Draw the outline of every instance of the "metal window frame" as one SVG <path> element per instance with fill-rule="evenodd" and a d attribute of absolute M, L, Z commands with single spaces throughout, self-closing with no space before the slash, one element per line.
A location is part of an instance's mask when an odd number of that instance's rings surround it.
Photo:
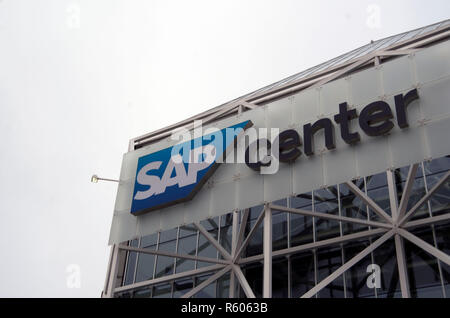
<path fill-rule="evenodd" d="M 237 220 L 239 213 L 233 213 L 232 250 L 230 255 L 220 244 L 220 217 L 217 241 L 199 224 L 194 224 L 197 228 L 196 252 L 195 256 L 178 254 L 179 227 L 176 239 L 176 253 L 159 252 L 160 234 L 158 232 L 152 280 L 119 287 L 121 276 L 118 271 L 121 263 L 125 264 L 127 253 L 133 250 L 137 252 L 134 283 L 140 254 L 148 252 L 140 249 L 133 249 L 123 244 L 112 245 L 102 297 L 113 297 L 114 293 L 174 280 L 188 273 L 195 275 L 212 271 L 230 271 L 230 298 L 235 296 L 235 285 L 239 283 L 248 297 L 255 297 L 239 266 L 252 262 L 264 260 L 263 297 L 271 297 L 271 265 L 273 257 L 284 255 L 288 257 L 288 271 L 291 271 L 289 255 L 304 250 L 311 250 L 314 256 L 315 291 L 317 286 L 325 287 L 328 280 L 317 283 L 317 249 L 325 246 L 344 243 L 358 238 L 391 233 L 394 238 L 402 296 L 410 297 L 405 262 L 403 239 L 410 241 L 437 258 L 442 283 L 441 261 L 448 264 L 449 257 L 436 248 L 434 225 L 450 220 L 450 213 L 437 216 L 432 215 L 429 199 L 450 178 L 450 170 L 445 174 L 432 189 L 428 189 L 423 163 L 420 163 L 425 184 L 426 194 L 408 211 L 406 211 L 419 163 L 410 166 L 402 197 L 398 203 L 393 171 L 387 170 L 389 197 L 392 217 L 382 210 L 367 194 L 367 190 L 362 191 L 351 182 L 346 183 L 350 190 L 365 203 L 367 210 L 367 220 L 342 216 L 338 190 L 339 216 L 317 212 L 314 208 L 314 197 L 312 197 L 312 211 L 290 208 L 290 199 L 286 208 L 267 203 L 247 237 L 244 239 L 245 228 L 248 221 L 249 209 L 244 210 L 240 224 Z M 142 136 L 131 139 L 129 145 L 129 152 L 171 135 L 172 131 L 182 128 L 192 129 L 195 121 L 201 119 L 205 122 L 212 122 L 228 116 L 257 108 L 271 101 L 308 88 L 314 87 L 318 88 L 327 83 L 371 65 L 380 64 L 384 59 L 413 54 L 425 46 L 450 38 L 450 24 L 422 34 L 417 34 L 408 40 L 400 41 L 369 53 L 361 55 L 368 47 L 364 46 L 351 52 L 351 58 L 339 64 L 341 60 L 350 56 L 346 54 L 286 79 L 185 120 L 181 122 Z M 312 217 L 313 242 L 295 247 L 290 247 L 290 217 L 287 218 L 288 226 L 288 248 L 282 250 L 272 251 L 272 209 Z M 339 221 L 340 237 L 317 242 L 316 218 Z M 263 254 L 250 257 L 242 257 L 243 252 L 261 223 L 264 231 Z M 155 278 L 158 255 L 174 257 L 173 275 L 165 277 Z M 203 234 L 225 259 L 198 257 L 200 234 Z M 433 232 L 434 246 L 423 241 L 409 232 L 411 228 L 430 224 Z M 367 225 L 369 230 L 342 236 L 342 226 L 343 222 Z M 182 273 L 176 273 L 176 258 L 182 258 L 195 260 L 194 270 Z M 431 217 L 410 221 L 415 212 L 426 202 Z M 370 221 L 370 210 L 382 218 L 382 222 Z M 210 262 L 216 265 L 198 269 L 198 261 Z M 344 274 L 352 265 L 347 262 L 339 270 Z M 390 41 L 379 41 L 378 47 Z M 370 243 L 369 247 L 374 247 L 377 240 Z M 291 288 L 289 281 L 288 286 L 290 296 Z M 369 249 L 373 259 L 373 249 Z M 311 291 L 304 295 L 311 295 Z M 342 248 L 342 261 L 344 256 Z"/>
<path fill-rule="evenodd" d="M 421 205 L 428 201 L 437 190 L 443 185 L 450 175 L 450 170 L 441 178 L 431 190 L 427 191 L 417 204 L 407 212 L 406 207 L 413 190 L 412 186 L 419 164 L 412 164 L 410 168 L 400 203 L 397 202 L 397 191 L 393 170 L 386 171 L 388 183 L 390 206 L 393 216 L 389 216 L 372 200 L 368 197 L 366 185 L 362 191 L 351 182 L 346 183 L 350 190 L 365 203 L 367 209 L 371 209 L 390 223 L 370 221 L 370 213 L 367 213 L 367 220 L 342 216 L 341 210 L 340 191 L 338 191 L 339 214 L 335 215 L 314 211 L 314 196 L 311 197 L 312 211 L 292 208 L 289 198 L 287 206 L 282 206 L 271 203 L 265 203 L 264 208 L 246 238 L 244 239 L 245 228 L 249 221 L 249 209 L 244 209 L 242 215 L 237 210 L 233 211 L 232 232 L 232 243 L 231 254 L 220 244 L 220 233 L 217 241 L 200 223 L 193 223 L 197 230 L 197 238 L 196 255 L 190 255 L 159 251 L 160 237 L 159 232 L 157 242 L 157 250 L 152 250 L 132 247 L 124 244 L 113 246 L 108 278 L 103 297 L 111 297 L 116 293 L 135 290 L 143 287 L 156 285 L 162 283 L 172 283 L 177 279 L 197 276 L 201 274 L 214 273 L 209 278 L 186 293 L 183 297 L 191 297 L 230 271 L 230 284 L 229 297 L 235 297 L 236 286 L 240 285 L 246 296 L 250 298 L 255 297 L 255 293 L 251 288 L 241 267 L 250 263 L 263 262 L 263 297 L 272 297 L 272 262 L 275 257 L 288 256 L 304 251 L 311 251 L 314 256 L 314 268 L 315 286 L 301 297 L 317 297 L 317 293 L 338 277 L 343 275 L 363 258 L 370 254 L 373 260 L 373 251 L 392 237 L 395 248 L 402 297 L 407 298 L 411 297 L 406 267 L 406 261 L 403 240 L 408 240 L 436 258 L 440 262 L 450 265 L 450 256 L 411 233 L 411 229 L 421 226 L 438 224 L 450 220 L 450 213 L 409 221 L 410 217 L 417 211 L 416 205 Z M 118 253 L 131 251 L 139 253 L 155 254 L 155 264 L 157 255 L 212 263 L 213 265 L 157 278 L 124 286 L 117 286 Z M 273 211 L 278 211 L 308 216 L 317 219 L 335 220 L 340 222 L 340 235 L 329 239 L 321 240 L 316 240 L 316 229 L 314 229 L 313 242 L 291 247 L 289 243 L 287 248 L 272 251 L 272 240 Z M 365 238 L 369 239 L 381 235 L 378 239 L 372 242 L 362 251 L 344 264 L 344 257 L 342 253 L 342 265 L 325 279 L 317 282 L 317 249 L 334 245 L 340 246 L 343 254 L 343 243 Z M 262 223 L 263 229 L 263 254 L 247 257 L 242 255 L 246 247 L 257 229 Z M 211 258 L 198 256 L 198 238 L 202 233 L 211 244 L 223 258 Z M 342 228 L 342 223 L 347 223 L 367 225 L 369 230 L 343 235 Z M 180 232 L 178 228 L 176 239 L 178 243 Z M 288 282 L 289 296 L 291 287 Z M 296 269 L 288 268 L 288 272 Z M 425 180 L 426 175 L 422 173 Z M 290 236 L 290 231 L 286 234 Z"/>

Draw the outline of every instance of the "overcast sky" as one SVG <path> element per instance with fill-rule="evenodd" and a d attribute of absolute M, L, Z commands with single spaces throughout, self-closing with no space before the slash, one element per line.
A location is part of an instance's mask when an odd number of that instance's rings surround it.
<path fill-rule="evenodd" d="M 89 182 L 93 173 L 106 178 L 118 178 L 123 153 L 127 151 L 129 139 L 171 124 L 349 51 L 374 40 L 444 20 L 450 17 L 450 4 L 449 0 L 385 1 L 314 1 L 262 0 L 190 1 L 34 0 L 0 0 L 0 134 L 1 138 L 0 169 L 0 297 L 99 297 L 104 284 L 109 252 L 107 244 L 112 217 L 117 184 L 106 182 L 95 184 Z M 74 284 L 71 278 L 80 268 L 80 284 Z"/>

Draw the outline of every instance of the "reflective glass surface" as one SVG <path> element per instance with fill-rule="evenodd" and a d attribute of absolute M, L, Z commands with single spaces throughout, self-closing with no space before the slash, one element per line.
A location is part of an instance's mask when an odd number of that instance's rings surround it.
<path fill-rule="evenodd" d="M 308 243 L 313 242 L 313 217 L 296 214 L 289 214 L 290 224 L 290 246 L 292 247 Z M 312 211 L 312 197 L 311 193 L 306 193 L 291 198 L 290 202 L 290 206 L 294 208 L 310 211 Z"/>
<path fill-rule="evenodd" d="M 128 253 L 127 262 L 124 283 L 125 285 L 134 283 L 134 276 L 135 272 L 137 255 L 139 255 L 135 252 L 130 252 Z M 133 240 L 130 242 L 130 246 L 134 247 L 138 247 L 139 241 L 137 240 Z"/>
<path fill-rule="evenodd" d="M 376 236 L 348 239 L 316 248 L 300 246 L 331 239 L 338 240 L 343 236 L 369 230 L 374 227 L 353 223 L 278 211 L 272 211 L 272 251 L 292 248 L 296 250 L 282 256 L 274 256 L 272 263 L 272 297 L 300 297 L 357 255 L 381 236 Z M 367 255 L 321 290 L 314 296 L 321 298 L 402 298 L 400 286 L 395 239 L 391 238 Z M 278 200 L 274 204 L 301 210 L 365 220 L 383 221 L 343 182 L 337 185 Z M 411 297 L 450 297 L 450 267 L 404 237 L 402 241 L 405 256 L 407 276 Z M 146 249 L 213 258 L 222 257 L 208 239 L 192 224 L 147 236 L 128 242 L 130 246 Z M 215 264 L 186 259 L 132 252 L 127 251 L 122 286 L 202 268 Z M 406 213 L 439 183 L 450 168 L 450 156 L 419 163 L 407 206 Z M 115 297 L 179 297 L 210 277 L 212 272 L 180 278 L 176 276 L 166 282 L 119 293 Z M 438 223 L 420 224 L 406 229 L 414 236 L 446 254 L 450 255 L 450 220 L 443 219 Z M 386 171 L 351 181 L 390 215 L 390 202 Z M 410 220 L 424 222 L 428 218 L 450 213 L 450 192 L 448 180 L 419 207 Z M 199 222 L 227 251 L 231 252 L 233 212 L 217 217 Z M 242 264 L 241 268 L 255 295 L 261 298 L 263 285 L 263 262 L 260 258 L 252 262 Z M 227 273 L 198 293 L 195 297 L 229 297 L 230 273 Z M 243 253 L 244 257 L 263 255 L 263 222 L 261 222 Z M 402 201 L 410 166 L 395 169 L 393 174 L 398 203 Z M 244 240 L 265 208 L 263 204 L 249 209 L 249 217 L 245 225 Z M 373 266 L 379 267 L 379 286 L 370 286 L 369 282 L 374 280 Z M 236 289 L 238 298 L 246 296 L 236 279 Z M 236 214 L 241 218 L 244 210 Z"/>
<path fill-rule="evenodd" d="M 154 272 L 156 256 L 149 254 L 139 253 L 137 265 L 136 275 L 135 282 L 139 282 L 151 279 L 154 277 Z M 157 244 L 158 234 L 153 234 L 142 238 L 140 243 L 140 247 L 145 249 L 156 250 Z"/>
<path fill-rule="evenodd" d="M 215 298 L 216 296 L 216 282 L 213 282 L 204 288 L 198 293 L 193 297 L 197 298 Z M 199 285 L 208 279 L 211 275 L 203 275 L 205 276 L 200 276 L 195 279 L 196 283 L 195 287 Z"/>
<path fill-rule="evenodd" d="M 180 228 L 180 232 L 178 242 L 177 254 L 191 255 L 195 256 L 197 251 L 196 246 L 197 248 L 197 230 L 192 226 L 184 226 Z M 176 261 L 176 272 L 179 273 L 184 271 L 193 270 L 195 267 L 195 260 L 186 259 L 178 258 Z"/>
<path fill-rule="evenodd" d="M 200 233 L 198 243 L 198 255 L 204 257 L 216 259 L 218 255 L 218 251 L 217 250 L 204 235 Z M 217 216 L 216 218 L 210 219 L 200 222 L 201 225 L 207 230 L 209 234 L 211 234 L 214 239 L 218 240 L 219 219 Z M 197 266 L 198 268 L 208 266 L 212 264 L 207 262 L 202 262 L 198 261 Z"/>

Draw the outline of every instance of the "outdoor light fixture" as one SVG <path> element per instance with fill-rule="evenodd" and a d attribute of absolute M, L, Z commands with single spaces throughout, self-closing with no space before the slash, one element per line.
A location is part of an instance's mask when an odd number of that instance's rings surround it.
<path fill-rule="evenodd" d="M 101 178 L 94 174 L 93 176 L 92 174 L 91 181 L 93 183 L 98 183 L 99 180 L 107 181 L 118 182 L 120 181 L 118 180 L 103 178 Z"/>

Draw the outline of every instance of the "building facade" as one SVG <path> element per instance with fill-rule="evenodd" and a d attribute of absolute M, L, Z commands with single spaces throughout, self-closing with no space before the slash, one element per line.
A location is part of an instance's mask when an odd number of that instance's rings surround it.
<path fill-rule="evenodd" d="M 436 24 L 376 41 L 331 60 L 164 129 L 131 140 L 129 150 L 124 156 L 110 239 L 112 247 L 103 297 L 210 297 L 233 298 L 271 297 L 366 298 L 450 297 L 450 87 L 450 19 Z M 141 211 L 134 208 L 139 183 L 146 184 L 138 173 L 145 163 L 176 144 L 168 138 L 175 129 L 185 128 L 191 131 L 197 119 L 208 125 L 222 128 L 248 121 L 258 128 L 274 128 L 301 134 L 300 141 L 288 150 L 299 152 L 271 175 L 262 175 L 244 163 L 222 163 L 214 173 L 206 173 L 193 193 L 188 196 Z M 183 187 L 170 184 L 175 192 Z"/>

